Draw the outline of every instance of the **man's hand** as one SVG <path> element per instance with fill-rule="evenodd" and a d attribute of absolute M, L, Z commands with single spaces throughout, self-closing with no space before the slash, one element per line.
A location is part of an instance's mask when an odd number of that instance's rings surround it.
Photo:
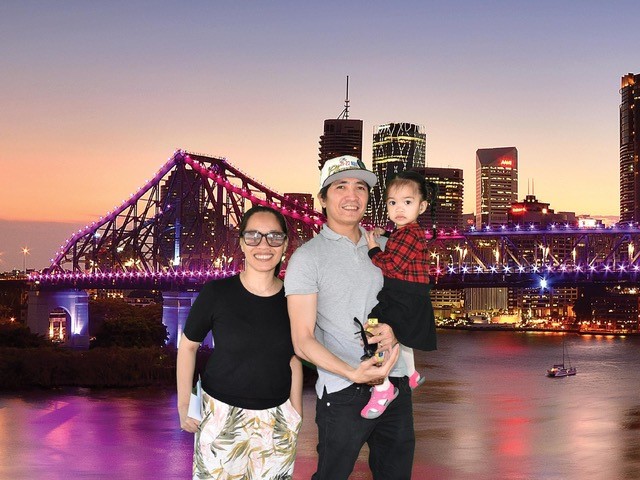
<path fill-rule="evenodd" d="M 379 363 L 379 359 L 375 357 L 375 356 L 360 363 L 360 365 L 348 375 L 348 379 L 354 383 L 365 384 L 378 382 L 384 378 L 388 377 L 389 373 L 395 364 L 399 356 L 400 347 L 397 345 L 388 350 L 384 357 L 382 364 Z"/>

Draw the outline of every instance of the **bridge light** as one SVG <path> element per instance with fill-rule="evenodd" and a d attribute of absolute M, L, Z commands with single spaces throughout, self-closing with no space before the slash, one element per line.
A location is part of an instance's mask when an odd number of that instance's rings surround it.
<path fill-rule="evenodd" d="M 540 288 L 542 289 L 546 289 L 548 284 L 546 278 L 542 278 L 540 282 Z"/>

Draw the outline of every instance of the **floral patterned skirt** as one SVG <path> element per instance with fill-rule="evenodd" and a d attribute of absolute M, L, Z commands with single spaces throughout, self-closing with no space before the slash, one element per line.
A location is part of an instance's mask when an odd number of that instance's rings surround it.
<path fill-rule="evenodd" d="M 203 391 L 202 396 L 203 408 L 200 426 L 195 436 L 193 470 L 193 479 L 250 480 L 256 479 L 287 480 L 292 479 L 298 433 L 301 426 L 301 417 L 288 400 L 279 406 L 263 410 L 250 410 L 232 406 L 213 398 Z"/>

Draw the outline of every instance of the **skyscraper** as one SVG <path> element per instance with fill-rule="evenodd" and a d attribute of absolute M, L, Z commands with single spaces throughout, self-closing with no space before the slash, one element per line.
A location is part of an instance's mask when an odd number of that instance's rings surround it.
<path fill-rule="evenodd" d="M 387 178 L 401 170 L 407 170 L 417 167 L 425 167 L 426 151 L 426 135 L 422 126 L 404 122 L 402 123 L 393 123 L 377 126 L 374 131 L 373 138 L 373 157 L 372 168 L 378 179 L 377 183 L 372 192 L 367 216 L 374 225 L 384 226 L 387 222 L 387 214 L 383 196 L 386 186 Z"/>
<path fill-rule="evenodd" d="M 326 160 L 343 155 L 350 155 L 362 159 L 362 141 L 363 121 L 353 119 L 339 118 L 337 119 L 328 119 L 324 121 L 324 134 L 320 137 L 319 158 L 319 169 L 321 170 Z"/>
<path fill-rule="evenodd" d="M 362 142 L 363 120 L 349 119 L 349 77 L 347 76 L 346 88 L 345 107 L 337 119 L 328 119 L 324 121 L 324 127 L 323 134 L 320 138 L 319 157 L 319 169 L 321 170 L 326 160 L 340 156 L 349 155 L 362 159 Z"/>
<path fill-rule="evenodd" d="M 476 228 L 492 225 L 507 223 L 507 215 L 512 203 L 517 202 L 518 192 L 518 156 L 516 147 L 503 147 L 501 148 L 478 149 L 476 153 Z"/>
<path fill-rule="evenodd" d="M 425 179 L 436 184 L 438 189 L 437 200 L 435 215 L 435 222 L 438 229 L 445 229 L 462 231 L 463 225 L 462 217 L 463 205 L 464 183 L 462 169 L 446 168 L 422 167 L 423 168 L 412 168 L 426 178 Z M 430 230 L 432 225 L 429 209 L 420 216 L 418 220 L 421 226 L 426 230 Z"/>
<path fill-rule="evenodd" d="M 620 133 L 620 222 L 640 222 L 640 167 L 639 163 L 640 147 L 640 132 L 636 129 L 640 128 L 640 74 L 629 73 L 621 78 Z"/>

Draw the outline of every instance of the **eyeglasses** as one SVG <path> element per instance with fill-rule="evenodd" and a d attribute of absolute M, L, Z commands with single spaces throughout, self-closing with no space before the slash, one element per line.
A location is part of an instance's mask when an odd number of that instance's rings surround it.
<path fill-rule="evenodd" d="M 375 355 L 378 345 L 374 343 L 375 344 L 368 344 L 368 338 L 373 336 L 371 333 L 365 330 L 363 324 L 354 316 L 354 322 L 360 327 L 360 331 L 355 333 L 357 334 L 359 333 L 363 342 L 364 354 L 361 358 L 361 361 L 367 360 Z"/>
<path fill-rule="evenodd" d="M 257 246 L 261 243 L 263 236 L 266 240 L 268 245 L 272 247 L 277 247 L 282 246 L 287 238 L 287 234 L 283 232 L 274 232 L 262 233 L 258 231 L 244 231 L 241 235 L 246 245 L 251 246 Z"/>

